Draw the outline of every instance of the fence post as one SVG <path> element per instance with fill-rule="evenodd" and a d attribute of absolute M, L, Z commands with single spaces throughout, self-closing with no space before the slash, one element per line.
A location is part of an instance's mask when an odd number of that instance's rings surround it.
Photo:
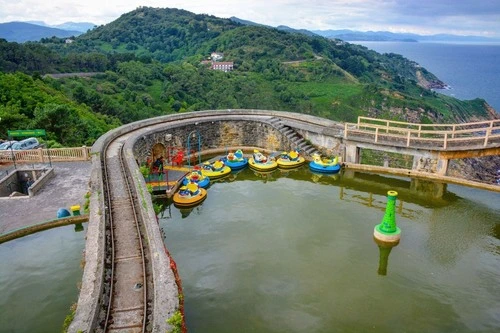
<path fill-rule="evenodd" d="M 83 157 L 85 161 L 89 159 L 87 148 L 85 145 L 83 146 L 82 147 Z"/>
<path fill-rule="evenodd" d="M 379 128 L 377 127 L 376 126 L 375 139 L 375 143 L 379 142 L 378 141 L 378 132 Z"/>
<path fill-rule="evenodd" d="M 43 163 L 44 162 L 43 155 L 43 150 L 40 146 L 40 148 L 37 148 L 38 161 L 39 163 Z"/>
<path fill-rule="evenodd" d="M 482 146 L 486 147 L 488 142 L 489 137 L 491 134 L 491 128 L 487 128 L 489 129 L 486 129 L 485 137 L 484 141 L 484 145 Z"/>
<path fill-rule="evenodd" d="M 489 137 L 491 134 L 491 133 L 493 126 L 493 121 L 490 121 L 490 124 L 485 133 L 484 147 L 486 147 L 489 139 Z"/>
<path fill-rule="evenodd" d="M 407 147 L 411 146 L 410 145 L 410 143 L 411 131 L 408 131 L 407 138 Z"/>
<path fill-rule="evenodd" d="M 447 149 L 447 143 L 448 133 L 446 132 L 445 134 L 443 146 L 444 149 Z"/>

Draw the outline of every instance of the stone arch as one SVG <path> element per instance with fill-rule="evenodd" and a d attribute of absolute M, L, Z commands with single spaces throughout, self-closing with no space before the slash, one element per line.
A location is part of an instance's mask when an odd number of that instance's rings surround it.
<path fill-rule="evenodd" d="M 151 149 L 151 159 L 153 162 L 157 160 L 156 159 L 160 157 L 164 157 L 164 159 L 167 155 L 166 149 L 164 145 L 161 143 L 157 143 L 153 145 Z"/>

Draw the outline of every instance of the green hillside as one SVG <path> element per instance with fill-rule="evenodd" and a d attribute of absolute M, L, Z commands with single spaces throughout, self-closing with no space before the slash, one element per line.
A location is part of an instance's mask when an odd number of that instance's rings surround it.
<path fill-rule="evenodd" d="M 340 121 L 355 121 L 358 115 L 364 115 L 419 122 L 450 122 L 489 117 L 483 100 L 461 101 L 435 93 L 427 88 L 430 84 L 441 83 L 436 77 L 413 62 L 394 54 L 382 55 L 358 45 L 261 26 L 245 26 L 229 20 L 206 15 L 198 15 L 182 10 L 141 7 L 122 16 L 112 23 L 98 27 L 74 39 L 71 44 L 57 38 L 42 39 L 41 43 L 17 44 L 0 40 L 0 70 L 5 73 L 0 77 L 3 81 L 16 80 L 18 93 L 12 92 L 8 84 L 3 85 L 7 92 L 0 91 L 0 116 L 10 117 L 8 122 L 0 121 L 0 137 L 4 137 L 7 130 L 15 127 L 26 128 L 40 124 L 33 121 L 34 111 L 50 103 L 49 98 L 41 98 L 31 105 L 29 95 L 58 96 L 58 103 L 64 103 L 77 109 L 80 116 L 88 120 L 90 109 L 97 122 L 105 118 L 108 127 L 96 126 L 94 132 L 83 135 L 76 140 L 78 144 L 89 143 L 110 127 L 158 115 L 207 109 L 252 108 L 272 109 L 306 113 Z M 234 62 L 234 70 L 227 73 L 215 70 L 202 63 L 213 52 L 223 53 L 223 61 Z M 54 79 L 41 75 L 58 72 L 101 72 L 90 78 L 74 78 Z M 56 124 L 48 124 L 54 127 L 50 135 L 57 143 L 68 144 L 58 131 Z"/>
<path fill-rule="evenodd" d="M 40 79 L 36 79 L 21 73 L 12 74 L 0 73 L 0 126 L 1 132 L 0 137 L 6 138 L 8 129 L 29 129 L 42 128 L 46 129 L 47 135 L 44 139 L 48 141 L 49 145 L 55 146 L 59 144 L 65 146 L 91 145 L 102 134 L 120 124 L 118 120 L 92 111 L 88 106 L 76 103 L 56 89 L 52 88 Z"/>

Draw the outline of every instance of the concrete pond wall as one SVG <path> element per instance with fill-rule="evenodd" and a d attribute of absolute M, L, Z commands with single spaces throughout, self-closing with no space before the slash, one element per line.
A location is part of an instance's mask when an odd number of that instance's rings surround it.
<path fill-rule="evenodd" d="M 34 168 L 32 169 L 15 169 L 0 180 L 0 197 L 23 196 L 34 196 L 50 179 L 54 177 L 54 168 Z"/>

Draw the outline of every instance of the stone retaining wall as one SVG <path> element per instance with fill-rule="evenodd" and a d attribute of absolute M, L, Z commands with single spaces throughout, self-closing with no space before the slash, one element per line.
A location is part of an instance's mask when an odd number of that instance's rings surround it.
<path fill-rule="evenodd" d="M 16 169 L 0 180 L 0 197 L 9 197 L 12 193 L 16 192 L 21 198 L 23 194 L 30 197 L 35 195 L 39 191 L 40 191 L 47 182 L 54 177 L 54 168 L 44 168 L 42 169 Z M 33 182 L 28 188 L 27 182 L 30 178 Z"/>
<path fill-rule="evenodd" d="M 37 177 L 32 177 L 32 179 L 36 179 L 35 183 L 28 188 L 28 193 L 30 197 L 33 196 L 45 186 L 45 184 L 55 176 L 54 168 L 50 168 L 46 169 L 40 170 L 40 175 L 35 176 Z"/>
<path fill-rule="evenodd" d="M 260 122 L 253 120 L 242 120 L 238 121 L 230 120 L 228 121 L 214 121 L 198 122 L 198 125 L 185 125 L 178 127 L 169 127 L 150 132 L 136 141 L 136 145 L 133 148 L 134 155 L 140 164 L 144 163 L 148 157 L 154 158 L 151 154 L 151 148 L 156 144 L 161 144 L 165 147 L 179 147 L 187 150 L 187 140 L 189 135 L 191 135 L 190 144 L 191 150 L 196 152 L 201 151 L 207 151 L 217 149 L 230 149 L 237 146 L 252 147 L 259 147 L 265 150 L 273 151 L 278 150 L 290 150 L 292 147 L 291 143 L 278 131 L 270 125 L 264 122 Z M 198 146 L 198 134 L 200 136 L 201 150 Z"/>

